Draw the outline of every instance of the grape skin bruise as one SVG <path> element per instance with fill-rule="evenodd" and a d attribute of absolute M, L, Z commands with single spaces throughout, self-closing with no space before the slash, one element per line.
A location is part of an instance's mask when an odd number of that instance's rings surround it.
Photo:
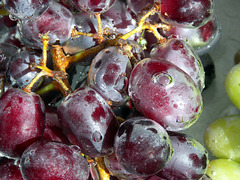
<path fill-rule="evenodd" d="M 139 111 L 145 116 L 149 118 L 154 120 L 159 123 L 165 128 L 170 131 L 177 131 L 189 128 L 199 117 L 202 111 L 202 97 L 200 91 L 189 75 L 188 75 L 181 69 L 170 62 L 165 60 L 161 60 L 152 58 L 146 58 L 140 62 L 136 65 L 131 73 L 129 81 L 129 96 L 133 102 L 135 108 Z"/>
<path fill-rule="evenodd" d="M 81 149 L 82 153 L 92 157 L 96 157 L 109 155 L 113 153 L 114 136 L 118 128 L 118 124 L 112 111 L 104 99 L 93 89 L 89 87 L 85 86 L 76 90 L 76 91 L 67 97 L 65 99 L 58 108 L 58 117 L 62 128 L 65 134 L 71 142 L 73 144 L 78 145 Z"/>
<path fill-rule="evenodd" d="M 132 71 L 130 60 L 129 62 L 128 56 L 123 54 L 123 53 L 119 48 L 112 46 L 113 47 L 106 48 L 98 53 L 93 60 L 90 67 L 88 75 L 88 85 L 90 86 L 100 93 L 105 100 L 110 102 L 114 105 L 120 105 L 124 104 L 128 100 L 127 89 L 128 83 L 128 79 L 130 75 L 131 69 Z"/>

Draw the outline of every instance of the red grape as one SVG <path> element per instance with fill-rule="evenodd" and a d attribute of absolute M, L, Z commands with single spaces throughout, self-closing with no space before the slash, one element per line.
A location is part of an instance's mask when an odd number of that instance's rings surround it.
<path fill-rule="evenodd" d="M 170 131 L 169 136 L 171 140 L 171 144 L 173 148 L 173 154 L 171 159 L 166 165 L 157 175 L 165 179 L 178 180 L 182 179 L 187 180 L 197 180 L 201 178 L 206 172 L 207 171 L 208 159 L 208 154 L 206 149 L 197 141 L 193 138 L 185 134 L 179 133 L 175 133 L 171 132 Z"/>
<path fill-rule="evenodd" d="M 77 148 L 73 146 L 69 146 L 65 144 L 57 142 L 41 141 L 33 144 L 26 149 L 23 154 L 20 160 L 20 166 L 22 174 L 25 180 L 39 179 L 50 180 L 64 179 L 81 180 L 86 180 L 89 176 L 89 169 L 87 161 L 84 159 Z"/>
<path fill-rule="evenodd" d="M 160 60 L 157 58 L 148 58 L 139 62 L 134 68 L 131 73 L 129 81 L 129 95 L 136 109 L 140 111 L 144 115 L 149 118 L 154 120 L 161 124 L 165 129 L 172 131 L 177 131 L 185 129 L 191 126 L 199 117 L 202 111 L 202 97 L 200 91 L 189 75 L 187 74 L 181 69 L 175 65 L 168 61 L 164 60 Z"/>
<path fill-rule="evenodd" d="M 172 151 L 169 137 L 165 129 L 161 125 L 150 119 L 143 117 L 135 117 L 127 120 L 121 124 L 116 135 L 114 144 L 115 152 L 119 164 L 123 166 L 127 171 L 133 174 L 138 176 L 145 177 L 153 175 L 161 170 L 166 164 L 170 160 Z"/>
<path fill-rule="evenodd" d="M 19 24 L 19 28 L 21 36 L 21 39 L 24 44 L 32 48 L 42 48 L 42 44 L 41 39 L 38 34 L 43 35 L 49 31 L 48 35 L 50 39 L 49 43 L 52 44 L 58 43 L 62 44 L 66 42 L 70 37 L 71 35 L 71 31 L 74 25 L 74 18 L 72 14 L 67 8 L 60 4 L 54 1 L 53 1 L 45 12 L 35 20 L 33 21 L 20 21 Z"/>
<path fill-rule="evenodd" d="M 201 92 L 202 91 L 204 87 L 205 80 L 204 71 L 202 63 L 200 59 L 191 46 L 183 40 L 179 39 L 169 39 L 167 42 L 161 45 L 156 45 L 151 51 L 150 55 L 151 57 L 160 58 L 166 59 L 176 65 L 187 73 L 193 80 L 198 86 Z"/>
<path fill-rule="evenodd" d="M 83 87 L 78 89 L 73 93 L 66 97 L 64 101 L 59 105 L 58 110 L 58 115 L 60 123 L 66 135 L 72 144 L 78 145 L 81 149 L 82 153 L 87 155 L 93 157 L 105 156 L 113 153 L 113 148 L 114 136 L 118 128 L 118 124 L 112 111 L 106 102 L 96 91 L 89 87 Z"/>
<path fill-rule="evenodd" d="M 17 157 L 21 156 L 22 152 L 30 145 L 37 140 L 42 137 L 44 129 L 45 121 L 45 108 L 43 103 L 41 99 L 37 94 L 33 93 L 28 93 L 16 88 L 14 89 L 10 89 L 3 94 L 0 98 L 0 140 L 1 138 L 0 145 L 0 151 L 7 156 L 13 157 Z"/>
<path fill-rule="evenodd" d="M 160 9 L 160 19 L 165 23 L 172 25 L 187 27 L 198 27 L 204 25 L 211 17 L 213 13 L 213 1 L 211 0 L 190 0 L 186 1 L 180 0 L 155 0 L 155 2 L 159 3 Z"/>
<path fill-rule="evenodd" d="M 125 103 L 128 99 L 127 90 L 128 83 L 128 79 L 130 75 L 131 69 L 131 64 L 129 60 L 127 55 L 125 55 L 118 47 L 113 46 L 106 48 L 98 53 L 93 60 L 91 64 L 88 76 L 88 84 L 102 95 L 105 99 L 107 101 L 114 105 L 121 105 Z"/>

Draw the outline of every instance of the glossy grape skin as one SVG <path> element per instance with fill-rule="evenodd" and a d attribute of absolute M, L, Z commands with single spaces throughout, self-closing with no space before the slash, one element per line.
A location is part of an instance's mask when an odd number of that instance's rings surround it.
<path fill-rule="evenodd" d="M 21 37 L 22 42 L 27 46 L 31 48 L 35 48 L 39 49 L 43 47 L 42 46 L 41 37 L 40 39 L 38 34 L 43 35 L 49 31 L 48 35 L 50 39 L 49 44 L 53 44 L 57 43 L 62 44 L 66 42 L 70 37 L 71 35 L 71 31 L 74 25 L 74 18 L 71 12 L 66 8 L 62 5 L 54 1 L 53 1 L 47 10 L 40 16 L 35 20 L 33 21 L 19 21 L 19 29 Z"/>
<path fill-rule="evenodd" d="M 240 85 L 239 87 L 240 81 L 240 64 L 238 64 L 231 68 L 226 77 L 225 82 L 225 89 L 228 96 L 232 103 L 239 109 L 240 109 Z"/>
<path fill-rule="evenodd" d="M 113 150 L 114 136 L 118 128 L 118 124 L 112 111 L 106 102 L 96 91 L 89 87 L 85 86 L 76 90 L 76 91 L 65 98 L 58 108 L 58 116 L 60 124 L 63 129 L 65 134 L 72 143 L 78 145 L 81 149 L 82 153 L 92 157 L 106 156 L 112 154 Z"/>
<path fill-rule="evenodd" d="M 42 59 L 42 55 L 34 51 L 30 51 L 26 50 L 18 53 L 14 56 L 11 59 L 8 70 L 7 75 L 8 76 L 11 83 L 14 86 L 21 88 L 28 85 L 33 79 L 40 71 L 39 69 L 35 68 L 34 69 L 34 64 L 39 65 L 40 65 L 41 59 Z M 34 89 L 35 88 L 41 84 L 41 80 L 43 79 L 41 79 L 34 85 Z"/>
<path fill-rule="evenodd" d="M 102 19 L 105 19 L 112 22 L 114 26 L 114 32 L 117 33 L 125 34 L 137 27 L 137 23 L 136 21 L 124 2 L 119 0 L 117 0 L 113 5 L 112 7 L 108 9 L 109 10 L 102 14 Z M 127 39 L 129 40 L 133 40 L 137 38 L 138 34 L 134 34 Z"/>
<path fill-rule="evenodd" d="M 166 31 L 160 30 L 160 33 L 167 38 L 180 38 L 186 41 L 191 45 L 198 55 L 202 55 L 207 53 L 211 51 L 218 43 L 221 36 L 221 26 L 216 16 L 213 16 L 207 23 L 200 27 L 196 28 L 191 28 L 175 26 L 170 26 L 170 30 Z"/>
<path fill-rule="evenodd" d="M 5 43 L 0 43 L 0 74 L 1 76 L 5 76 L 5 74 L 9 66 L 9 64 L 11 57 L 15 55 L 17 53 L 18 49 L 17 47 L 11 44 Z"/>
<path fill-rule="evenodd" d="M 6 158 L 1 158 L 0 156 L 0 179 L 3 180 L 23 180 L 23 178 L 21 174 L 19 164 L 18 166 L 19 160 L 10 159 Z"/>
<path fill-rule="evenodd" d="M 45 109 L 44 105 L 42 101 L 38 95 L 34 93 L 28 93 L 23 91 L 19 89 L 10 89 L 1 96 L 0 101 L 0 150 L 4 155 L 12 157 L 17 157 L 21 156 L 22 152 L 31 144 L 41 138 L 43 134 L 45 123 Z"/>
<path fill-rule="evenodd" d="M 20 160 L 20 166 L 22 174 L 25 180 L 38 179 L 50 180 L 57 179 L 65 179 L 82 180 L 86 180 L 89 176 L 89 169 L 87 161 L 83 157 L 80 153 L 78 147 L 71 146 L 61 143 L 57 142 L 45 141 L 42 141 L 34 143 L 25 150 Z"/>
<path fill-rule="evenodd" d="M 169 135 L 173 149 L 173 154 L 171 159 L 166 165 L 157 175 L 165 179 L 178 180 L 196 180 L 201 178 L 206 172 L 208 164 L 208 154 L 206 149 L 197 141 L 193 138 L 185 134 L 181 133 L 169 132 Z"/>
<path fill-rule="evenodd" d="M 121 124 L 115 137 L 114 147 L 115 149 L 115 154 L 120 165 L 122 165 L 127 171 L 131 173 L 142 177 L 146 177 L 155 174 L 161 170 L 171 158 L 172 149 L 169 137 L 165 129 L 161 125 L 150 119 L 143 117 L 135 117 L 127 120 Z"/>
<path fill-rule="evenodd" d="M 91 14 L 100 13 L 102 13 L 106 11 L 114 4 L 116 0 L 71 0 L 72 2 L 75 6 L 74 6 L 76 9 L 81 11 L 82 10 L 87 12 Z"/>
<path fill-rule="evenodd" d="M 128 99 L 127 90 L 128 83 L 128 79 L 130 75 L 131 69 L 131 64 L 129 60 L 127 55 L 125 55 L 118 47 L 112 46 L 107 48 L 106 48 L 98 53 L 92 61 L 89 71 L 88 78 L 88 85 L 90 86 L 100 93 L 104 98 L 107 101 L 114 105 L 121 105 L 125 103 Z"/>
<path fill-rule="evenodd" d="M 16 18 L 24 20 L 28 20 L 30 19 L 32 20 L 38 17 L 48 8 L 50 3 L 51 3 L 51 0 L 33 0 L 29 1 L 25 0 L 24 1 L 20 0 L 3 0 L 4 7 L 9 11 L 9 13 L 16 17 Z"/>
<path fill-rule="evenodd" d="M 170 0 L 155 0 L 156 3 L 159 3 L 160 9 L 159 16 L 162 21 L 167 24 L 185 27 L 199 27 L 203 25 L 211 18 L 213 11 L 213 1 L 211 0 L 192 0 L 188 1 Z"/>
<path fill-rule="evenodd" d="M 199 57 L 188 43 L 183 40 L 179 39 L 169 39 L 165 44 L 155 46 L 151 51 L 150 56 L 153 57 L 162 58 L 167 60 L 171 62 L 180 68 L 188 74 L 198 86 L 201 92 L 204 89 L 205 77 L 203 66 L 201 61 Z"/>
<path fill-rule="evenodd" d="M 209 167 L 207 171 L 207 175 L 212 179 L 210 180 L 235 180 L 240 179 L 240 164 L 232 160 L 228 159 L 215 159 L 210 162 Z"/>
<path fill-rule="evenodd" d="M 208 149 L 215 157 L 220 158 L 227 158 L 240 162 L 240 157 L 239 153 L 240 149 L 240 138 L 239 140 L 240 132 L 240 115 L 231 115 L 233 116 L 228 116 L 218 119 L 208 126 L 204 136 L 204 141 Z"/>
<path fill-rule="evenodd" d="M 182 130 L 188 128 L 193 124 L 194 124 L 199 117 L 202 111 L 202 97 L 200 91 L 189 75 L 188 75 L 182 70 L 170 62 L 165 60 L 161 60 L 152 58 L 146 58 L 140 62 L 136 65 L 131 73 L 129 81 L 129 96 L 133 102 L 135 108 L 147 117 L 152 119 L 161 124 L 165 128 L 170 131 L 177 131 Z"/>

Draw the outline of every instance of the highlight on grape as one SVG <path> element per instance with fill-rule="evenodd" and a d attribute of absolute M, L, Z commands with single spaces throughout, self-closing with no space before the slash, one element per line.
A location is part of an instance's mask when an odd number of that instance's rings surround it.
<path fill-rule="evenodd" d="M 39 179 L 50 180 L 54 179 L 87 180 L 134 179 L 144 180 L 163 179 L 187 179 L 192 180 L 209 178 L 207 172 L 209 163 L 207 150 L 197 140 L 179 131 L 190 128 L 200 118 L 203 108 L 202 91 L 206 88 L 204 66 L 201 60 L 200 56 L 212 50 L 218 41 L 221 29 L 213 10 L 214 0 L 193 0 L 189 1 L 169 0 L 36 0 L 29 1 L 13 0 L 1 0 L 0 5 L 0 143 L 0 179 L 21 179 L 28 180 Z"/>

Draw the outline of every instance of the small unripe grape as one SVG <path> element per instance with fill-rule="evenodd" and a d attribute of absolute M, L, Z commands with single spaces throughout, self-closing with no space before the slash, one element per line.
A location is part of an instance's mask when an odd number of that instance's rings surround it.
<path fill-rule="evenodd" d="M 234 105 L 239 109 L 240 109 L 240 64 L 238 64 L 234 66 L 228 73 L 225 80 L 225 86 L 226 92 L 228 96 Z"/>
<path fill-rule="evenodd" d="M 210 162 L 209 168 L 207 171 L 207 175 L 213 180 L 235 180 L 240 179 L 240 164 L 236 162 L 229 159 L 215 159 Z"/>
<path fill-rule="evenodd" d="M 239 140 L 240 134 L 240 115 L 232 115 L 234 116 L 229 116 L 221 118 L 212 123 L 207 129 L 205 135 L 204 139 L 206 144 L 206 146 L 211 153 L 218 158 L 228 158 L 240 162 L 240 153 L 239 155 L 240 149 L 240 138 Z"/>

